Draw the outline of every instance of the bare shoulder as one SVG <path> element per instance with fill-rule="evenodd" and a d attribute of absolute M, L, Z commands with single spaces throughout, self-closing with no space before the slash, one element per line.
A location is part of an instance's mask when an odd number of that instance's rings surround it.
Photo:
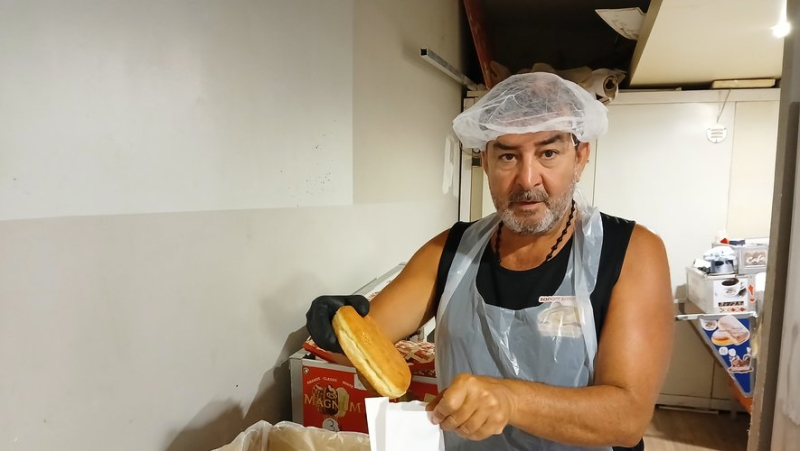
<path fill-rule="evenodd" d="M 430 267 L 432 264 L 437 266 L 447 241 L 451 229 L 447 229 L 432 238 L 427 242 L 417 251 L 409 262 L 409 266 L 416 265 L 424 265 Z"/>
<path fill-rule="evenodd" d="M 640 224 L 636 224 L 632 232 L 625 258 L 625 262 L 623 266 L 623 271 L 626 266 L 637 266 L 640 264 L 653 264 L 661 262 L 665 264 L 667 258 L 665 246 L 662 238 L 648 228 Z"/>
<path fill-rule="evenodd" d="M 659 287 L 670 287 L 669 267 L 666 250 L 663 240 L 656 233 L 644 226 L 636 224 L 632 233 L 620 275 L 619 282 L 625 285 L 640 286 L 644 285 L 654 288 L 653 284 Z"/>
<path fill-rule="evenodd" d="M 629 248 L 628 252 L 638 253 L 643 252 L 647 254 L 660 251 L 665 253 L 665 249 L 663 241 L 659 236 L 647 227 L 637 223 L 634 227 L 630 240 Z"/>
<path fill-rule="evenodd" d="M 423 247 L 431 248 L 433 250 L 437 250 L 440 252 L 444 247 L 452 229 L 447 229 L 430 239 Z"/>

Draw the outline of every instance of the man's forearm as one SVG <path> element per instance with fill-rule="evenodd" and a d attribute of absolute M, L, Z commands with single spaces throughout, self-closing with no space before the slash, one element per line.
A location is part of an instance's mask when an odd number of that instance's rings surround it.
<path fill-rule="evenodd" d="M 557 442 L 568 444 L 588 446 L 634 446 L 641 438 L 652 416 L 652 405 L 647 405 L 637 399 L 625 389 L 606 385 L 575 388 L 558 387 L 532 382 L 504 379 L 502 383 L 512 391 L 515 401 L 515 412 L 508 423 L 533 435 Z"/>

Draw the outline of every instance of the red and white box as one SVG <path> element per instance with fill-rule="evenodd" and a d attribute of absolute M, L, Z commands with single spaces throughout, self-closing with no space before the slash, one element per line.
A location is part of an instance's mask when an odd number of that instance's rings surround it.
<path fill-rule="evenodd" d="M 333 363 L 314 357 L 304 350 L 300 350 L 290 357 L 292 401 L 292 421 L 305 426 L 313 426 L 335 431 L 368 432 L 364 399 L 376 396 L 366 390 L 358 379 L 354 368 Z M 435 377 L 430 377 L 415 375 L 407 392 L 399 401 L 419 400 L 428 402 L 435 398 L 438 391 Z"/>

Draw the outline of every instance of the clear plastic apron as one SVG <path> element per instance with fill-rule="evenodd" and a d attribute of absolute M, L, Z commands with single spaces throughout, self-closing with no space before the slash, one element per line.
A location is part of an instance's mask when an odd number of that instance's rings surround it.
<path fill-rule="evenodd" d="M 540 298 L 541 306 L 518 310 L 510 310 L 486 304 L 476 288 L 476 278 L 482 254 L 499 223 L 497 214 L 480 220 L 465 231 L 451 266 L 437 312 L 436 342 L 436 369 L 440 391 L 447 388 L 459 373 L 534 381 L 556 386 L 577 387 L 587 386 L 592 379 L 594 358 L 597 350 L 597 338 L 592 308 L 589 297 L 595 286 L 603 237 L 602 222 L 598 211 L 590 208 L 579 208 L 569 263 L 562 283 L 553 296 Z M 445 433 L 446 451 L 565 450 L 597 450 L 610 451 L 611 447 L 587 448 L 561 444 L 530 435 L 512 426 L 507 426 L 502 434 L 480 441 L 470 441 L 450 432 Z"/>

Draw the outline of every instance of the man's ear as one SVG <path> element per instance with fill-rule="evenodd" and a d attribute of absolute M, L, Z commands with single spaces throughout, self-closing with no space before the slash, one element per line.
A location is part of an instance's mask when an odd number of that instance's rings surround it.
<path fill-rule="evenodd" d="M 480 152 L 481 165 L 484 171 L 484 172 L 488 174 L 488 155 L 489 149 L 491 145 L 491 142 L 488 142 L 482 152 Z"/>
<path fill-rule="evenodd" d="M 589 158 L 591 154 L 591 149 L 589 143 L 582 142 L 577 145 L 576 151 L 575 181 L 576 182 L 580 181 L 581 176 L 584 170 L 589 161 Z"/>

